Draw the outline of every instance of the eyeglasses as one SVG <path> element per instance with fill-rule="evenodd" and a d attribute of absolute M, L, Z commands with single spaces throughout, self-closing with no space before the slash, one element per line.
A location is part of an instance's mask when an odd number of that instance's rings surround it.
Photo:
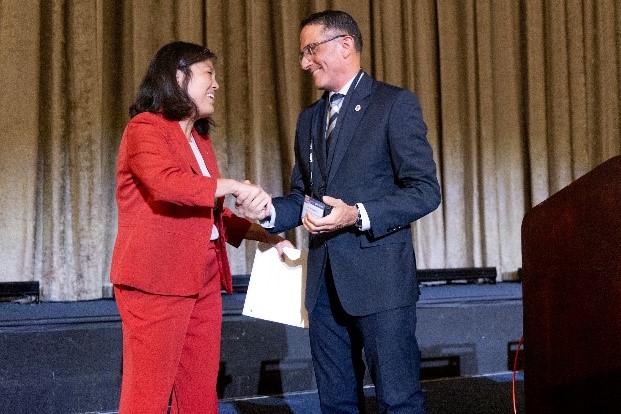
<path fill-rule="evenodd" d="M 327 43 L 334 40 L 338 38 L 350 36 L 351 35 L 345 34 L 341 34 L 323 41 L 312 43 L 305 46 L 299 54 L 299 60 L 301 61 L 305 58 L 309 58 L 315 54 L 315 49 L 319 46 L 325 43 Z"/>

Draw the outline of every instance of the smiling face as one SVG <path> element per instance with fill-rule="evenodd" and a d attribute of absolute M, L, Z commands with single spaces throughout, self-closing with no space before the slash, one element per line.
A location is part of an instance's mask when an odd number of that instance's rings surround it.
<path fill-rule="evenodd" d="M 215 67 L 210 59 L 190 65 L 190 69 L 192 73 L 187 88 L 187 92 L 196 105 L 197 109 L 196 119 L 205 118 L 213 114 L 215 110 L 215 92 L 219 89 L 219 85 L 216 80 Z M 177 79 L 180 85 L 182 85 L 184 74 L 179 70 L 177 74 Z"/>
<path fill-rule="evenodd" d="M 312 24 L 303 27 L 300 33 L 300 48 L 302 57 L 300 62 L 302 69 L 310 73 L 317 88 L 326 91 L 338 91 L 356 74 L 360 67 L 360 55 L 355 49 L 353 39 L 347 35 L 333 31 L 326 31 L 324 26 L 320 24 Z M 326 42 L 312 48 L 312 53 L 308 53 L 308 46 L 322 42 Z"/>

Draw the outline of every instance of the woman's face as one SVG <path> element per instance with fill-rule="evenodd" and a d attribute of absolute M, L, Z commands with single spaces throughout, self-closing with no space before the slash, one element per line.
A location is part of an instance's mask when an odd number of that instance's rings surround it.
<path fill-rule="evenodd" d="M 219 85 L 216 80 L 214 63 L 210 60 L 195 63 L 190 66 L 192 75 L 188 84 L 187 92 L 197 106 L 198 112 L 196 119 L 204 118 L 212 115 L 215 109 L 215 91 L 219 89 Z M 183 73 L 179 70 L 177 78 L 180 84 L 183 82 Z"/>

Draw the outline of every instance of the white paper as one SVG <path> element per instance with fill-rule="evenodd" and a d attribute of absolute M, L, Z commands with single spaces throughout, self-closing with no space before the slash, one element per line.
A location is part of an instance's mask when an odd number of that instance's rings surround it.
<path fill-rule="evenodd" d="M 277 250 L 273 247 L 260 243 L 256 251 L 242 314 L 247 316 L 304 328 L 308 328 L 308 317 L 304 304 L 307 253 L 296 249 L 284 248 L 286 258 L 285 262 L 281 262 Z"/>

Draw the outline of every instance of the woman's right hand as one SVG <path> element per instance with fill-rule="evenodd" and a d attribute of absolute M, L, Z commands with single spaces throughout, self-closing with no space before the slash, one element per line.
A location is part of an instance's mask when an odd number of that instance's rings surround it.
<path fill-rule="evenodd" d="M 240 182 L 235 180 L 222 178 L 218 180 L 218 196 L 229 194 L 233 195 L 236 199 L 235 204 L 240 214 L 242 214 L 246 217 L 253 220 L 259 220 L 263 219 L 269 215 L 271 210 L 271 196 L 261 187 L 248 181 Z"/>
<path fill-rule="evenodd" d="M 271 197 L 263 188 L 256 184 L 253 184 L 247 180 L 242 183 L 238 192 L 233 194 L 236 198 L 236 206 L 239 212 L 250 219 L 257 220 L 262 220 L 270 214 L 271 208 Z"/>

